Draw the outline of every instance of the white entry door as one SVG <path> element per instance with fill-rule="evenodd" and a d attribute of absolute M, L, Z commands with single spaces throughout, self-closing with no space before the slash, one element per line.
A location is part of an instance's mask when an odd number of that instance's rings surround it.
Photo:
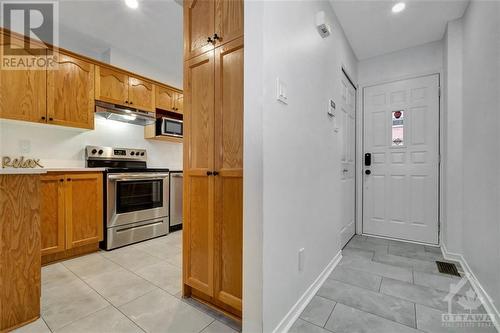
<path fill-rule="evenodd" d="M 434 244 L 438 244 L 438 188 L 439 140 L 439 74 L 427 76 L 368 87 L 364 89 L 364 133 L 363 218 L 363 233 Z M 371 154 L 371 165 L 367 166 L 368 159 L 366 154 Z"/>
<path fill-rule="evenodd" d="M 342 91 L 341 95 L 339 116 L 340 125 L 339 127 L 341 143 L 341 175 L 342 209 L 341 216 L 342 222 L 340 234 L 342 248 L 350 240 L 355 233 L 355 118 L 356 96 L 356 90 L 345 75 L 342 75 L 341 86 Z"/>

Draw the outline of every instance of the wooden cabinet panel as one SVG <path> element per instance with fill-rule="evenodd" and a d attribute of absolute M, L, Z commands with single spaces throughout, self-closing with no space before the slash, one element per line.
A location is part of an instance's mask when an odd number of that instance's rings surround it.
<path fill-rule="evenodd" d="M 214 44 L 208 42 L 208 38 L 214 36 L 214 16 L 215 4 L 213 0 L 188 0 L 184 2 L 184 60 L 190 59 L 214 48 Z"/>
<path fill-rule="evenodd" d="M 129 79 L 127 74 L 106 67 L 96 66 L 95 69 L 95 99 L 111 103 L 124 105 L 128 105 L 128 99 Z"/>
<path fill-rule="evenodd" d="M 66 249 L 76 247 L 98 242 L 103 239 L 103 202 L 102 193 L 103 191 L 102 174 L 98 173 L 85 173 L 80 174 L 66 174 L 66 190 L 65 194 L 66 212 Z"/>
<path fill-rule="evenodd" d="M 47 71 L 47 107 L 48 123 L 66 126 L 94 129 L 94 64 L 60 53 L 56 69 Z"/>
<path fill-rule="evenodd" d="M 184 95 L 181 93 L 176 93 L 176 97 L 174 101 L 174 111 L 178 113 L 183 113 L 184 105 Z"/>
<path fill-rule="evenodd" d="M 65 222 L 64 191 L 64 175 L 60 174 L 58 175 L 45 175 L 41 176 L 41 210 L 40 214 L 41 218 L 41 241 L 42 245 L 41 250 L 42 255 L 50 254 L 65 251 Z"/>
<path fill-rule="evenodd" d="M 215 33 L 221 38 L 216 43 L 216 47 L 222 45 L 235 39 L 243 36 L 243 31 L 244 23 L 243 19 L 244 15 L 243 8 L 243 0 L 215 0 Z"/>
<path fill-rule="evenodd" d="M 0 69 L 0 118 L 5 118 L 19 120 L 46 123 L 46 71 L 38 69 L 26 70 L 10 70 Z M 23 47 L 23 41 L 12 37 L 10 40 L 11 45 L 15 45 L 21 48 Z M 8 41 L 5 35 L 0 34 L 2 38 L 2 47 L 8 43 Z"/>
<path fill-rule="evenodd" d="M 213 93 L 214 71 L 213 52 L 209 52 L 193 59 L 185 64 L 184 75 L 185 88 L 187 92 L 186 109 L 191 110 L 184 119 L 184 129 L 188 139 L 184 144 L 184 161 L 185 165 L 184 172 L 184 227 L 184 279 L 186 283 L 210 296 L 213 296 L 213 255 L 214 251 L 213 240 L 213 177 L 208 176 L 208 171 L 213 170 L 214 128 L 214 97 Z"/>
<path fill-rule="evenodd" d="M 155 103 L 154 99 L 155 95 L 155 85 L 151 82 L 139 79 L 133 77 L 129 77 L 129 105 L 135 108 L 148 111 L 155 111 Z"/>
<path fill-rule="evenodd" d="M 166 110 L 173 110 L 174 108 L 174 104 L 176 97 L 176 92 L 167 88 L 159 86 L 156 86 L 156 93 L 155 104 L 156 108 Z"/>
<path fill-rule="evenodd" d="M 215 49 L 215 168 L 220 173 L 216 177 L 215 218 L 216 250 L 215 254 L 216 298 L 221 301 L 241 311 L 242 307 L 242 234 L 243 212 L 243 37 Z"/>

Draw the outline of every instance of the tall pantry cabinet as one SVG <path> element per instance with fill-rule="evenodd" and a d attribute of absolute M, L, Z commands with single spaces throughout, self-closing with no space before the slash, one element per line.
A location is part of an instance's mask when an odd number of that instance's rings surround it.
<path fill-rule="evenodd" d="M 194 297 L 238 317 L 242 315 L 242 227 L 243 205 L 243 0 L 184 0 L 184 201 L 183 266 L 183 293 L 185 297 Z"/>

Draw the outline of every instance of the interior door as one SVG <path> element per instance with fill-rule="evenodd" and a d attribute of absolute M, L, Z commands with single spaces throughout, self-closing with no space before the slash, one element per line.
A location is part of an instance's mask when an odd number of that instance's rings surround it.
<path fill-rule="evenodd" d="M 364 91 L 364 153 L 371 154 L 371 166 L 365 159 L 363 193 L 363 233 L 434 244 L 438 244 L 438 179 L 439 157 L 439 77 L 437 74 L 368 87 Z"/>
<path fill-rule="evenodd" d="M 215 169 L 217 173 L 215 177 L 216 194 L 215 201 L 215 232 L 217 236 L 215 246 L 216 250 L 215 257 L 216 298 L 238 310 L 242 311 L 242 259 L 243 215 L 243 55 L 243 37 L 215 49 Z"/>
<path fill-rule="evenodd" d="M 214 178 L 211 174 L 214 168 L 214 52 L 211 51 L 185 62 L 184 73 L 184 89 L 186 93 L 186 113 L 184 119 L 184 192 L 183 196 L 184 208 L 183 257 L 184 279 L 185 283 L 209 296 L 213 296 L 214 231 L 213 208 Z"/>
<path fill-rule="evenodd" d="M 345 246 L 355 233 L 355 130 L 356 90 L 349 80 L 346 75 L 342 75 L 341 84 L 341 96 L 339 118 L 340 123 L 341 151 L 341 180 L 342 202 L 342 209 L 341 216 L 342 222 L 340 235 L 341 239 L 341 247 Z"/>

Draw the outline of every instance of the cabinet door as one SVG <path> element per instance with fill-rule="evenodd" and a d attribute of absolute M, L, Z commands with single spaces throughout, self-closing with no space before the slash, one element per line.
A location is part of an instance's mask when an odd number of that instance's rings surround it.
<path fill-rule="evenodd" d="M 164 110 L 173 110 L 174 106 L 175 96 L 176 98 L 176 92 L 167 88 L 159 86 L 156 86 L 156 93 L 155 104 L 156 108 Z"/>
<path fill-rule="evenodd" d="M 12 70 L 0 68 L 0 118 L 4 118 L 27 121 L 46 123 L 46 70 L 40 69 Z M 23 41 L 12 37 L 9 43 L 22 49 L 23 45 Z M 6 35 L 0 34 L 2 47 L 9 42 Z M 30 55 L 27 51 L 24 55 Z"/>
<path fill-rule="evenodd" d="M 240 311 L 242 307 L 242 244 L 243 200 L 243 37 L 215 49 L 215 169 L 219 174 L 215 177 L 215 277 L 216 299 Z"/>
<path fill-rule="evenodd" d="M 124 105 L 128 105 L 128 75 L 122 72 L 111 69 L 106 67 L 96 66 L 95 71 L 95 99 L 115 104 Z"/>
<path fill-rule="evenodd" d="M 214 138 L 214 63 L 213 52 L 209 52 L 185 62 L 184 75 L 184 83 L 186 98 L 184 125 L 184 197 L 183 256 L 183 270 L 184 283 L 204 293 L 209 296 L 213 296 L 213 269 L 214 241 L 213 218 L 213 196 L 214 176 L 208 176 L 208 172 L 213 170 Z"/>
<path fill-rule="evenodd" d="M 133 77 L 129 77 L 129 105 L 135 108 L 148 111 L 155 111 L 154 99 L 155 95 L 155 86 L 150 82 Z"/>
<path fill-rule="evenodd" d="M 215 32 L 220 38 L 215 45 L 217 47 L 238 38 L 243 37 L 243 30 L 244 24 L 243 19 L 244 15 L 243 10 L 243 0 L 215 0 L 216 5 L 215 8 Z"/>
<path fill-rule="evenodd" d="M 176 96 L 174 106 L 174 111 L 178 113 L 183 113 L 183 104 L 184 106 L 183 94 L 181 93 L 176 93 Z"/>
<path fill-rule="evenodd" d="M 47 105 L 48 123 L 66 126 L 93 129 L 94 125 L 94 64 L 89 63 L 74 57 L 60 53 L 57 63 L 57 67 L 53 70 L 47 70 Z"/>
<path fill-rule="evenodd" d="M 65 227 L 64 194 L 64 175 L 60 174 L 61 175 L 41 175 L 41 202 L 40 206 L 41 224 L 41 242 L 42 246 L 40 254 L 45 255 L 65 251 Z"/>
<path fill-rule="evenodd" d="M 214 0 L 186 0 L 184 3 L 184 59 L 187 60 L 213 49 L 214 48 L 214 44 L 208 41 L 208 37 L 212 38 L 214 34 L 214 16 L 215 4 Z"/>
<path fill-rule="evenodd" d="M 103 239 L 103 198 L 102 194 L 103 190 L 102 178 L 102 174 L 98 173 L 82 173 L 80 174 L 66 174 L 65 204 L 66 212 L 66 248 L 68 249 L 76 247 L 99 242 Z"/>

